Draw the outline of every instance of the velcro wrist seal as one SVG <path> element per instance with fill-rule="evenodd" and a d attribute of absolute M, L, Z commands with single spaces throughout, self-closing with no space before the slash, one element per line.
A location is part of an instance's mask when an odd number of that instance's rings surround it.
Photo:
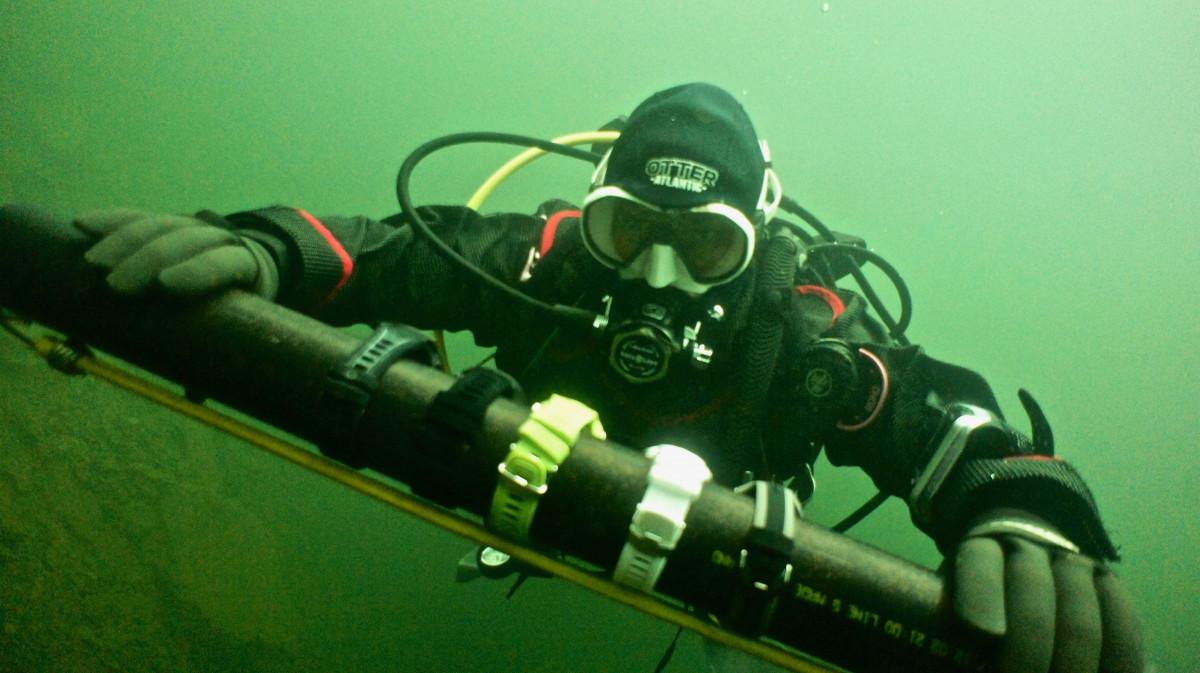
<path fill-rule="evenodd" d="M 1080 548 L 1082 552 L 1098 559 L 1118 560 L 1117 551 L 1103 525 L 1091 492 L 1074 468 L 1062 460 L 1041 456 L 1020 455 L 1003 458 L 985 458 L 962 461 L 937 495 L 933 508 L 933 517 L 922 527 L 936 542 L 943 553 L 949 553 L 966 532 L 967 525 L 982 512 L 1003 507 L 1024 510 L 1044 519 Z"/>
<path fill-rule="evenodd" d="M 239 213 L 228 216 L 230 223 L 244 230 L 239 232 L 261 241 L 251 233 L 257 230 L 275 237 L 286 245 L 292 259 L 280 260 L 281 285 L 278 298 L 281 303 L 303 310 L 319 306 L 328 301 L 343 282 L 346 274 L 345 262 L 331 242 L 327 232 L 317 228 L 312 219 L 296 209 L 285 207 L 273 207 Z M 299 263 L 293 266 L 293 260 Z"/>

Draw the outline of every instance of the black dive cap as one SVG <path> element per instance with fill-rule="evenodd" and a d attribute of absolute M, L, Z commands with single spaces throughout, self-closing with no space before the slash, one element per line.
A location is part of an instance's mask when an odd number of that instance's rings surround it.
<path fill-rule="evenodd" d="M 633 111 L 612 150 L 603 184 L 617 186 L 645 201 L 666 209 L 683 209 L 716 202 L 723 202 L 735 207 L 748 216 L 752 215 L 759 202 L 766 166 L 758 138 L 747 114 L 733 96 L 721 88 L 706 83 L 690 83 L 671 88 L 655 94 L 643 102 Z"/>

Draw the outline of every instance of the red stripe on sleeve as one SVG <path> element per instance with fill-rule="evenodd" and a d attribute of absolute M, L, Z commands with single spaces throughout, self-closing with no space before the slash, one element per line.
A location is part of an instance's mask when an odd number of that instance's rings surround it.
<path fill-rule="evenodd" d="M 845 310 L 845 305 L 837 294 L 831 290 L 822 286 L 814 285 L 802 285 L 794 287 L 795 293 L 799 295 L 814 295 L 823 299 L 830 307 L 833 312 L 833 317 L 830 324 L 835 323 L 837 319 Z"/>
<path fill-rule="evenodd" d="M 348 281 L 353 271 L 353 261 L 342 245 L 320 221 L 305 210 L 297 208 L 296 212 L 302 217 L 319 233 L 339 259 L 342 267 L 341 277 L 331 290 L 317 305 L 321 306 L 327 304 L 340 292 Z"/>
<path fill-rule="evenodd" d="M 563 219 L 570 218 L 577 218 L 581 216 L 581 211 L 577 210 L 566 210 L 559 211 L 550 215 L 543 229 L 539 251 L 539 256 L 544 256 L 549 250 L 553 244 L 556 231 L 558 226 Z"/>

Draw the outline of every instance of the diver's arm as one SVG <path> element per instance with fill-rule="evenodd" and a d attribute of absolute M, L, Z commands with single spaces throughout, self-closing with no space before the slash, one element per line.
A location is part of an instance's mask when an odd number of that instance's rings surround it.
<path fill-rule="evenodd" d="M 916 526 L 931 536 L 946 556 L 956 614 L 974 631 L 998 639 L 994 670 L 1004 673 L 1044 670 L 1080 672 L 1143 670 L 1143 657 L 1139 623 L 1130 598 L 1106 564 L 1118 555 L 1101 521 L 1093 496 L 1078 473 L 1066 462 L 1053 456 L 1046 426 L 1031 440 L 1004 421 L 988 384 L 977 373 L 930 358 L 918 348 L 874 348 L 890 375 L 888 398 L 874 423 L 858 430 L 835 429 L 825 443 L 832 463 L 861 465 L 884 492 L 906 499 Z M 1045 421 L 1033 410 L 1035 429 Z"/>
<path fill-rule="evenodd" d="M 465 268 L 442 257 L 399 216 L 379 222 L 361 217 L 316 218 L 301 209 L 275 207 L 223 216 L 206 210 L 193 216 L 159 214 L 126 209 L 101 210 L 79 216 L 74 224 L 97 240 L 84 256 L 90 263 L 109 269 L 108 284 L 118 292 L 132 296 L 156 291 L 185 298 L 198 297 L 239 286 L 335 325 L 391 320 L 430 329 L 471 329 L 482 344 L 489 342 L 513 300 L 484 284 Z M 517 215 L 484 216 L 462 207 L 421 208 L 424 220 L 447 245 L 473 264 L 502 281 L 514 285 L 531 259 L 531 252 L 546 220 L 541 217 Z"/>
<path fill-rule="evenodd" d="M 824 445 L 831 463 L 862 467 L 884 493 L 906 499 L 918 526 L 935 540 L 944 552 L 956 545 L 974 518 L 991 508 L 1022 508 L 1042 517 L 1066 533 L 1095 558 L 1115 559 L 1115 551 L 1103 528 L 1088 489 L 1070 465 L 1053 457 L 1049 449 L 1037 446 L 1005 421 L 991 388 L 977 372 L 931 358 L 920 347 L 895 345 L 888 340 L 883 327 L 867 313 L 864 299 L 852 292 L 809 286 L 797 287 L 797 318 L 806 322 L 798 330 L 821 338 L 793 352 L 791 366 L 801 417 Z M 963 439 L 961 448 L 947 445 L 957 417 L 966 413 L 979 415 L 979 431 Z M 854 379 L 853 383 L 840 382 L 821 396 L 806 394 L 809 372 L 817 370 L 837 372 L 833 380 Z M 835 362 L 855 363 L 849 368 L 831 366 Z M 838 391 L 849 391 L 843 399 Z"/>
<path fill-rule="evenodd" d="M 876 422 L 856 430 L 835 429 L 826 436 L 826 451 L 832 463 L 862 466 L 881 490 L 909 501 L 913 521 L 946 551 L 959 541 L 973 520 L 988 509 L 1013 508 L 1026 510 L 1052 524 L 1096 558 L 1116 559 L 1115 549 L 1104 529 L 1092 496 L 1078 473 L 1062 459 L 1038 453 L 1030 439 L 1006 422 L 988 383 L 974 371 L 931 358 L 919 347 L 884 348 L 867 344 L 887 368 L 889 379 L 887 396 Z M 971 420 L 958 420 L 967 413 L 978 415 L 978 428 L 960 438 L 962 446 L 952 446 L 951 433 Z"/>
<path fill-rule="evenodd" d="M 378 221 L 362 217 L 316 217 L 296 208 L 277 207 L 232 214 L 226 218 L 239 234 L 259 243 L 271 253 L 280 273 L 279 302 L 333 324 L 395 320 L 423 328 L 459 330 L 486 327 L 479 324 L 482 308 L 502 308 L 505 298 L 487 287 L 466 270 L 442 256 L 399 217 Z M 455 207 L 432 207 L 419 209 L 423 218 L 443 241 L 465 258 L 505 282 L 515 283 L 542 223 L 536 218 L 518 215 L 482 216 L 471 210 Z"/>

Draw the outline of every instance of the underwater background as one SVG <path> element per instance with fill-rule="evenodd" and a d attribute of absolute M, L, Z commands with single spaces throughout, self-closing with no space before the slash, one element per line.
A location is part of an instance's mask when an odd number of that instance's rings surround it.
<path fill-rule="evenodd" d="M 1200 3 L 1085 0 L 982 2 L 763 1 L 557 2 L 92 2 L 8 0 L 0 8 L 0 202 L 32 202 L 66 215 L 116 205 L 179 213 L 292 204 L 318 214 L 392 214 L 396 168 L 420 142 L 455 131 L 495 130 L 549 137 L 597 127 L 662 87 L 707 80 L 736 93 L 771 146 L 785 191 L 836 229 L 861 235 L 903 273 L 915 297 L 915 319 L 908 335 L 935 356 L 982 371 L 1016 425 L 1026 427 L 1015 390 L 1031 389 L 1053 424 L 1059 450 L 1086 477 L 1125 559 L 1117 568 L 1142 613 L 1150 661 L 1161 671 L 1200 672 L 1198 441 L 1200 349 Z M 96 380 L 58 375 L 7 335 L 0 335 L 0 671 L 651 671 L 675 629 L 558 581 L 531 581 L 507 601 L 508 582 L 453 583 L 455 563 L 472 545 Z M 421 165 L 411 187 L 417 203 L 461 203 L 514 149 L 474 145 L 442 152 Z M 581 199 L 590 171 L 584 163 L 550 157 L 503 184 L 484 209 L 530 211 L 544 198 Z M 932 568 L 940 558 L 895 499 L 850 534 Z M 874 492 L 865 474 L 821 464 L 811 519 L 831 525 Z M 685 638 L 668 671 L 704 667 L 696 637 Z M 457 335 L 453 358 L 460 368 L 478 357 L 467 336 Z"/>

